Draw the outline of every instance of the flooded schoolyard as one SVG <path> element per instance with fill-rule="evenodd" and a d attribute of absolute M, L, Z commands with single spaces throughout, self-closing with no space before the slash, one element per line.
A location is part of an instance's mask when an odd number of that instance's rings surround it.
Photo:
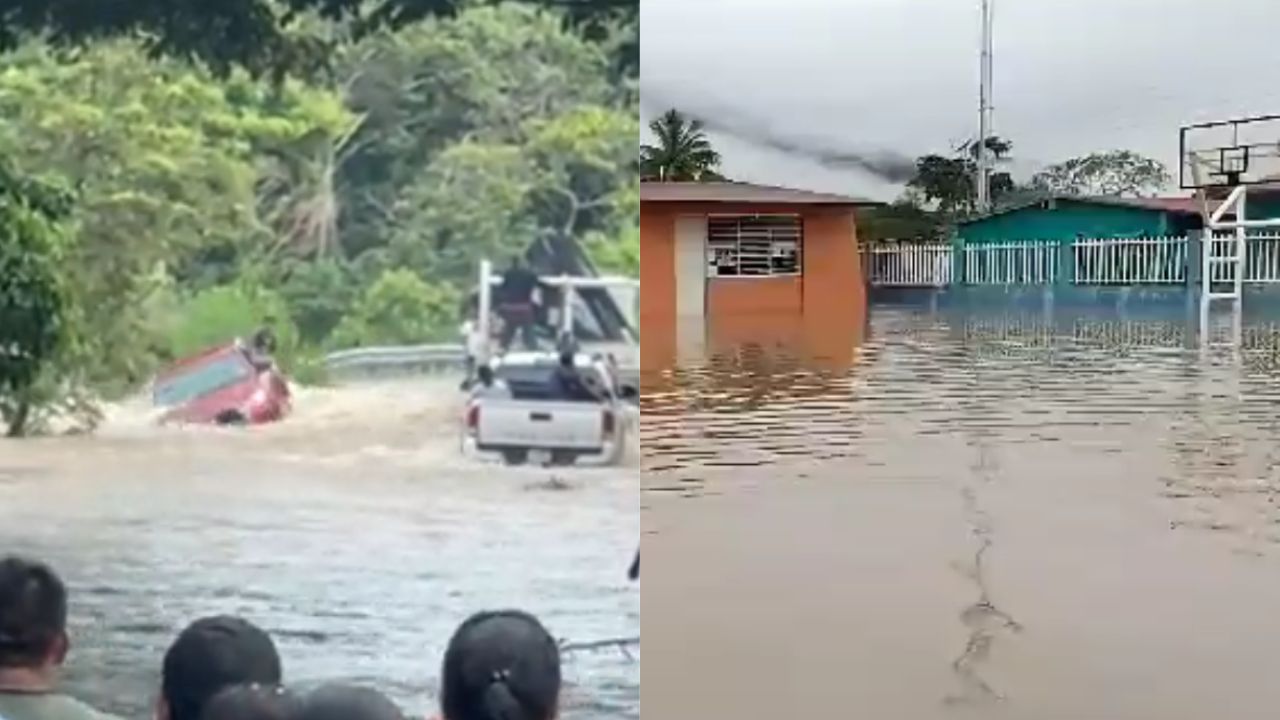
<path fill-rule="evenodd" d="M 1245 327 L 1248 350 L 1198 353 L 1182 317 L 1135 319 L 874 307 L 848 355 L 831 354 L 829 335 L 789 319 L 753 322 L 708 345 L 702 356 L 645 374 L 642 517 L 649 573 L 644 593 L 650 654 L 645 699 L 653 717 L 720 717 L 747 720 L 798 717 L 1080 719 L 1265 718 L 1279 708 L 1280 626 L 1280 444 L 1280 338 L 1270 326 Z"/>
<path fill-rule="evenodd" d="M 0 443 L 0 549 L 46 558 L 63 573 L 72 590 L 73 651 L 69 671 L 70 691 L 130 719 L 148 718 L 164 650 L 182 625 L 205 613 L 240 613 L 269 629 L 278 640 L 289 683 L 302 687 L 333 678 L 369 683 L 393 695 L 413 718 L 432 714 L 440 659 L 450 633 L 471 611 L 520 606 L 541 616 L 555 635 L 574 643 L 640 635 L 640 591 L 625 578 L 639 532 L 636 465 L 614 468 L 516 469 L 460 458 L 457 380 L 401 381 L 300 392 L 294 417 L 276 426 L 241 430 L 160 430 L 143 406 L 114 406 L 104 428 L 94 436 Z M 630 658 L 615 649 L 566 654 L 566 719 L 639 718 L 640 669 L 638 647 Z"/>

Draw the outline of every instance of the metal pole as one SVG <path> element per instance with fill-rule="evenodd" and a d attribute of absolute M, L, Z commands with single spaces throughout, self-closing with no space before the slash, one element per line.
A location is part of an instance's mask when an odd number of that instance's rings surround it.
<path fill-rule="evenodd" d="M 1200 319 L 1199 324 L 1201 343 L 1207 345 L 1209 332 L 1209 318 L 1214 266 L 1211 260 L 1213 253 L 1214 234 L 1210 231 L 1205 231 L 1201 245 L 1201 253 Z"/>
<path fill-rule="evenodd" d="M 572 294 L 575 290 L 572 281 L 566 276 L 561 276 L 565 281 L 561 289 L 561 332 L 567 337 L 572 335 L 573 328 L 572 315 Z"/>
<path fill-rule="evenodd" d="M 1235 267 L 1234 287 L 1235 301 L 1235 312 L 1238 318 L 1242 308 L 1243 298 L 1243 282 L 1247 259 L 1247 238 L 1245 225 L 1239 224 L 1236 229 L 1235 238 L 1235 255 L 1239 262 L 1233 263 Z M 1242 191 L 1238 199 L 1236 207 L 1236 220 L 1241 223 L 1247 221 L 1246 208 L 1247 190 Z M 1244 190 L 1244 186 L 1240 188 Z"/>
<path fill-rule="evenodd" d="M 491 307 L 491 283 L 490 279 L 492 267 L 489 260 L 485 259 L 480 261 L 479 276 L 479 291 L 478 316 L 476 320 L 478 332 L 485 340 L 483 353 L 482 357 L 476 358 L 477 362 L 481 364 L 487 363 L 491 336 L 490 329 Z"/>
<path fill-rule="evenodd" d="M 977 207 L 978 212 L 985 212 L 990 208 L 989 187 L 989 162 L 987 141 L 991 133 L 991 119 L 992 49 L 992 0 L 982 0 L 981 5 L 980 103 L 979 132 L 977 142 L 977 175 L 976 179 Z"/>

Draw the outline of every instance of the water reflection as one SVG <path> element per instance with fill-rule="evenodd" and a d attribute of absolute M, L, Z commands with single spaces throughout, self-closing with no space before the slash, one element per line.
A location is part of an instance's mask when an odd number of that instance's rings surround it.
<path fill-rule="evenodd" d="M 1230 706 L 1234 717 L 1265 717 L 1280 699 L 1263 668 L 1280 663 L 1280 651 L 1266 636 L 1280 629 L 1271 608 L 1280 598 L 1280 538 L 1277 351 L 1280 329 L 1266 322 L 1245 326 L 1243 352 L 1200 352 L 1182 317 L 971 315 L 874 308 L 867 332 L 825 334 L 802 319 L 708 331 L 703 359 L 647 368 L 642 424 L 646 552 L 653 556 L 646 594 L 650 650 L 659 653 L 646 680 L 646 701 L 657 716 L 765 717 L 812 714 L 926 718 L 973 712 L 982 717 L 1203 718 Z"/>

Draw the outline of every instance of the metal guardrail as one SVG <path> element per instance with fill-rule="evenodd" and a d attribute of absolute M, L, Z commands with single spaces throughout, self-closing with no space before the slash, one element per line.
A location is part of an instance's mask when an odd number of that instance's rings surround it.
<path fill-rule="evenodd" d="M 328 354 L 325 359 L 326 368 L 333 374 L 382 374 L 389 371 L 452 370 L 461 368 L 465 361 L 465 350 L 460 344 L 443 343 L 406 346 L 378 346 L 348 349 Z"/>

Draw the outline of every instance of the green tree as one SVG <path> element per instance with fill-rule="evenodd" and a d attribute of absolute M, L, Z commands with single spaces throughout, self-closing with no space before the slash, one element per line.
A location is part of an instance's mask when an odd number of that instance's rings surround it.
<path fill-rule="evenodd" d="M 15 437 L 25 434 L 34 407 L 36 385 L 70 338 L 66 295 L 57 271 L 64 239 L 61 225 L 69 208 L 68 198 L 56 188 L 21 177 L 5 164 L 0 164 L 0 420 L 8 436 Z"/>
<path fill-rule="evenodd" d="M 578 236 L 587 232 L 615 230 L 619 222 L 634 222 L 639 206 L 627 201 L 629 196 L 634 196 L 636 177 L 634 172 L 635 144 L 638 128 L 634 115 L 623 111 L 600 107 L 585 106 L 552 118 L 534 120 L 531 124 L 526 152 L 537 173 L 534 202 L 539 214 L 539 223 L 543 231 L 561 237 Z M 635 210 L 629 217 L 620 217 L 620 211 Z"/>
<path fill-rule="evenodd" d="M 388 270 L 371 286 L 335 331 L 332 342 L 334 346 L 343 348 L 376 345 L 418 344 L 455 338 L 460 294 L 450 286 L 438 283 L 428 283 L 408 269 Z"/>
<path fill-rule="evenodd" d="M 908 188 L 916 192 L 927 202 L 935 204 L 939 212 L 949 216 L 962 216 L 973 212 L 976 206 L 977 198 L 975 179 L 977 175 L 977 145 L 975 141 L 963 144 L 953 156 L 933 154 L 920 157 L 917 161 L 916 174 L 908 183 Z M 991 172 L 988 176 L 989 195 L 994 203 L 1015 190 L 1013 177 L 1006 172 Z M 1012 148 L 1011 142 L 992 135 L 986 141 L 986 146 L 993 156 L 996 163 L 1005 161 Z"/>
<path fill-rule="evenodd" d="M 13 49 L 26 37 L 47 36 L 60 45 L 82 44 L 109 36 L 145 36 L 149 54 L 201 59 L 224 74 L 237 64 L 259 73 L 321 65 L 331 47 L 325 36 L 298 31 L 298 14 L 315 14 L 350 27 L 358 35 L 383 27 L 397 28 L 433 16 L 451 16 L 470 4 L 469 0 L 247 0 L 215 2 L 204 0 L 114 0 L 108 3 L 86 3 L 79 0 L 10 0 L 0 14 L 0 49 Z M 531 4 L 559 9 L 570 23 L 601 40 L 611 37 L 609 30 L 619 24 L 637 27 L 639 0 L 525 0 Z M 638 68 L 638 42 L 624 48 L 620 63 Z"/>
<path fill-rule="evenodd" d="M 298 330 L 301 341 L 314 346 L 322 345 L 355 303 L 360 291 L 359 280 L 351 267 L 335 258 L 314 260 L 292 260 L 283 264 L 277 286 L 288 307 L 289 314 Z"/>
<path fill-rule="evenodd" d="M 537 235 L 536 219 L 528 212 L 528 197 L 535 181 L 535 171 L 520 148 L 511 145 L 462 142 L 447 149 L 424 171 L 418 183 L 406 190 L 402 214 L 403 220 L 391 238 L 392 265 L 410 268 L 435 281 L 459 282 L 470 278 L 479 259 L 505 257 L 522 251 Z"/>
<path fill-rule="evenodd" d="M 10 64 L 0 75 L 0 153 L 11 158 L 22 172 L 45 172 L 78 189 L 63 272 L 93 332 L 84 354 L 94 384 L 141 381 L 151 369 L 152 334 L 142 310 L 156 279 L 171 273 L 183 281 L 205 284 L 225 282 L 246 257 L 257 256 L 275 244 L 273 228 L 258 217 L 259 158 L 269 149 L 315 132 L 337 135 L 350 117 L 336 97 L 292 83 L 270 89 L 243 76 L 220 82 L 197 69 L 175 63 L 149 63 L 136 45 L 124 41 L 97 45 L 72 58 L 64 58 L 37 44 L 10 55 Z"/>
<path fill-rule="evenodd" d="M 424 166 L 446 167 L 458 158 L 440 158 L 453 144 L 466 143 L 476 146 L 520 146 L 525 143 L 530 118 L 551 118 L 583 106 L 611 105 L 617 91 L 607 82 L 608 62 L 602 50 L 565 29 L 554 15 L 527 7 L 508 5 L 470 9 L 453 19 L 428 22 L 397 32 L 378 32 L 343 51 L 338 78 L 352 108 L 366 117 L 338 171 L 337 184 L 343 201 L 339 229 L 349 258 L 384 245 L 387 239 L 401 233 L 407 218 L 416 218 L 421 207 Z"/>
<path fill-rule="evenodd" d="M 662 181 L 696 181 L 706 179 L 715 179 L 721 159 L 707 138 L 701 121 L 687 118 L 676 109 L 671 109 L 649 123 L 649 127 L 656 139 L 656 144 L 642 144 L 640 150 L 640 172 L 643 179 Z"/>
<path fill-rule="evenodd" d="M 1123 149 L 1108 152 L 1094 153 L 1052 165 L 1033 176 L 1031 184 L 1034 189 L 1052 194 L 1119 196 L 1134 197 L 1156 193 L 1170 182 L 1171 177 L 1166 167 L 1159 161 Z"/>

